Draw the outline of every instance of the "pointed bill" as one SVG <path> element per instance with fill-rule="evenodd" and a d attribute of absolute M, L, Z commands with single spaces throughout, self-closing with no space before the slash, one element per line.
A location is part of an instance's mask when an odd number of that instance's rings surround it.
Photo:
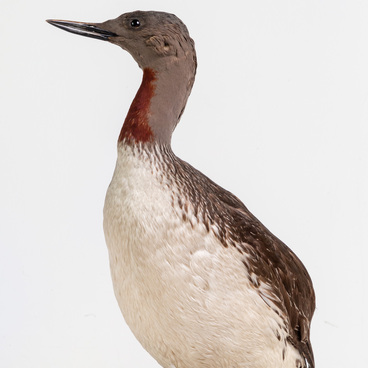
<path fill-rule="evenodd" d="M 56 27 L 69 32 L 83 36 L 94 38 L 102 40 L 108 41 L 112 38 L 118 35 L 114 33 L 100 28 L 98 24 L 80 22 L 59 20 L 54 20 L 48 19 L 47 22 Z"/>

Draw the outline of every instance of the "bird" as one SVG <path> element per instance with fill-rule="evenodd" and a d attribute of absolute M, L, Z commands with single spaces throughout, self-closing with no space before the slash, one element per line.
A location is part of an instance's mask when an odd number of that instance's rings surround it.
<path fill-rule="evenodd" d="M 184 23 L 174 14 L 155 11 L 133 11 L 101 23 L 90 23 L 50 19 L 50 24 L 68 32 L 110 42 L 129 52 L 143 72 L 142 82 L 130 106 L 118 137 L 116 166 L 105 198 L 103 225 L 115 295 L 125 321 L 140 343 L 163 368 L 315 368 L 310 338 L 310 326 L 315 307 L 315 296 L 312 281 L 305 267 L 293 251 L 267 229 L 236 196 L 224 189 L 188 163 L 176 156 L 171 148 L 171 137 L 182 115 L 194 83 L 197 67 L 195 45 Z"/>

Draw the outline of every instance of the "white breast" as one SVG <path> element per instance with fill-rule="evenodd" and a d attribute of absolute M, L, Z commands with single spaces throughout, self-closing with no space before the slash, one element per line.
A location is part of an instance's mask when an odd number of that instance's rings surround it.
<path fill-rule="evenodd" d="M 156 165 L 148 153 L 129 147 L 120 147 L 115 172 L 107 193 L 104 210 L 104 230 L 109 253 L 111 270 L 115 294 L 126 322 L 142 345 L 163 367 L 190 368 L 271 368 L 296 368 L 295 362 L 299 355 L 285 340 L 286 333 L 281 327 L 282 319 L 266 305 L 249 283 L 246 269 L 242 261 L 242 255 L 233 247 L 226 248 L 197 220 L 191 222 L 183 220 L 181 211 L 176 201 L 179 190 Z"/>

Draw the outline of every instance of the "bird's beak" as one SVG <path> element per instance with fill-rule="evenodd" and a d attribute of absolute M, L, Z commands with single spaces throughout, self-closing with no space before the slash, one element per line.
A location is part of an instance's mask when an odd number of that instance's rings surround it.
<path fill-rule="evenodd" d="M 47 22 L 54 26 L 66 31 L 80 35 L 84 36 L 108 41 L 112 38 L 117 36 L 117 34 L 107 30 L 100 28 L 102 26 L 99 24 L 87 23 L 70 21 L 56 20 L 47 20 Z"/>

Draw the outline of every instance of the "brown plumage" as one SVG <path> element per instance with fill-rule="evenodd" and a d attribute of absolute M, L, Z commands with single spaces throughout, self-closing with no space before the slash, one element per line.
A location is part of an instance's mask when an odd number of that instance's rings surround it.
<path fill-rule="evenodd" d="M 282 311 L 283 328 L 289 334 L 288 341 L 300 351 L 310 366 L 314 368 L 314 358 L 310 338 L 310 324 L 315 308 L 315 295 L 311 279 L 303 264 L 290 248 L 268 230 L 247 208 L 240 200 L 230 192 L 224 189 L 187 163 L 177 158 L 169 149 L 164 156 L 167 165 L 164 171 L 172 171 L 172 175 L 182 188 L 182 195 L 194 206 L 196 217 L 205 223 L 209 232 L 215 224 L 220 231 L 214 233 L 225 247 L 234 247 L 245 256 L 243 261 L 253 287 L 257 289 L 261 281 L 269 285 L 271 291 L 269 295 L 260 295 L 272 310 L 278 313 L 277 308 Z M 181 207 L 187 221 L 189 222 L 188 207 L 181 203 Z M 249 276 L 255 274 L 255 279 Z"/>

